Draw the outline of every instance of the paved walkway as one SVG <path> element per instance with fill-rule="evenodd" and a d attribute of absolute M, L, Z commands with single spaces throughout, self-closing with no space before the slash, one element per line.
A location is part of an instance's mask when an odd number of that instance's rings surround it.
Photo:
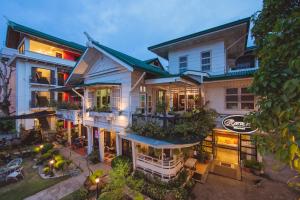
<path fill-rule="evenodd" d="M 73 151 L 72 150 L 70 154 L 70 149 L 65 147 L 62 147 L 59 152 L 67 158 L 71 159 L 76 165 L 81 167 L 79 168 L 83 169 L 83 171 L 80 175 L 73 177 L 70 178 L 57 184 L 39 192 L 32 196 L 26 198 L 25 200 L 58 200 L 67 195 L 79 189 L 83 184 L 86 178 L 89 174 L 89 172 L 86 160 L 83 156 L 78 154 Z M 89 166 L 93 171 L 97 169 L 102 169 L 107 171 L 111 169 L 111 167 L 102 163 L 98 163 L 98 164 Z"/>

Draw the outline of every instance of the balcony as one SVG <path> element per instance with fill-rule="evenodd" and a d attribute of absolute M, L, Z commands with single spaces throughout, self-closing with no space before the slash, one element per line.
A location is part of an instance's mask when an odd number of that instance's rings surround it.
<path fill-rule="evenodd" d="M 176 177 L 183 167 L 184 161 L 183 156 L 181 155 L 177 157 L 179 158 L 165 159 L 163 160 L 161 159 L 146 155 L 141 153 L 137 153 L 136 158 L 136 165 L 137 169 L 142 170 L 146 172 L 159 177 L 165 180 L 169 180 Z"/>
<path fill-rule="evenodd" d="M 52 85 L 56 85 L 56 79 L 54 78 L 44 77 L 30 76 L 30 83 L 39 84 Z"/>
<path fill-rule="evenodd" d="M 40 95 L 39 100 L 40 101 L 32 100 L 29 102 L 30 108 L 47 108 L 54 107 L 53 100 L 49 99 L 46 97 L 41 96 Z"/>
<path fill-rule="evenodd" d="M 56 111 L 56 114 L 58 118 L 66 120 L 73 122 L 73 124 L 77 124 L 81 123 L 81 119 L 82 115 L 81 110 L 72 110 L 60 109 Z"/>
<path fill-rule="evenodd" d="M 116 116 L 116 112 L 117 112 L 119 111 L 110 107 L 104 107 L 100 108 L 95 107 L 87 109 L 87 111 L 90 117 L 99 117 L 97 118 L 102 117 L 107 119 L 105 120 L 111 120 L 115 118 Z"/>

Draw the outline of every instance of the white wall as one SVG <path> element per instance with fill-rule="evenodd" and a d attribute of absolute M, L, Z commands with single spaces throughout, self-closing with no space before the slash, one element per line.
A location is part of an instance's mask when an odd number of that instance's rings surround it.
<path fill-rule="evenodd" d="M 102 55 L 98 61 L 91 67 L 85 76 L 85 82 L 86 84 L 91 83 L 101 82 L 106 83 L 121 83 L 121 97 L 120 101 L 122 114 L 116 117 L 115 121 L 112 123 L 116 126 L 124 127 L 124 128 L 128 126 L 129 118 L 128 120 L 129 110 L 129 94 L 131 87 L 132 83 L 131 82 L 131 72 L 116 62 L 107 57 L 102 54 Z"/>
<path fill-rule="evenodd" d="M 236 88 L 249 87 L 252 81 L 252 79 L 245 79 L 243 80 L 233 80 L 214 82 L 205 82 L 203 85 L 204 92 L 204 96 L 206 103 L 208 100 L 208 107 L 214 109 L 220 114 L 245 114 L 252 110 L 226 109 L 225 102 L 225 93 L 226 88 Z"/>
<path fill-rule="evenodd" d="M 188 58 L 188 65 L 187 69 L 190 70 L 195 70 L 200 71 L 202 70 L 201 61 L 201 52 L 206 51 L 211 51 L 211 71 L 208 71 L 208 73 L 213 74 L 224 74 L 225 70 L 225 57 L 224 42 L 222 41 L 216 41 L 211 43 L 192 45 L 184 49 L 174 50 L 169 52 L 169 72 L 172 74 L 178 74 L 179 72 L 179 57 L 183 56 L 187 56 Z"/>

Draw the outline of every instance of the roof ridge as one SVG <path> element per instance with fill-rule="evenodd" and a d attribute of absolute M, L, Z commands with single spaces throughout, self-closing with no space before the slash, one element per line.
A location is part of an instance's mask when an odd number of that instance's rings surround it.
<path fill-rule="evenodd" d="M 124 53 L 111 48 L 101 44 L 97 41 L 92 41 L 93 45 L 94 44 L 108 53 L 116 57 L 127 64 L 132 65 L 130 66 L 135 67 L 148 72 L 161 75 L 165 75 L 169 73 L 161 69 L 146 63 L 145 62 L 141 60 Z"/>
<path fill-rule="evenodd" d="M 42 38 L 49 41 L 54 42 L 67 47 L 82 51 L 83 51 L 87 48 L 83 45 L 79 44 L 72 41 L 66 40 L 43 32 L 33 28 L 20 24 L 8 19 L 7 22 L 8 26 L 12 28 L 14 30 L 38 37 Z"/>
<path fill-rule="evenodd" d="M 161 43 L 148 47 L 148 50 L 150 50 L 163 46 L 174 43 L 174 42 L 178 42 L 191 38 L 199 36 L 212 32 L 224 29 L 228 27 L 234 26 L 239 24 L 247 22 L 248 24 L 250 21 L 251 17 L 247 17 L 231 22 L 227 23 L 217 26 L 206 29 L 183 36 L 177 38 L 171 39 Z"/>

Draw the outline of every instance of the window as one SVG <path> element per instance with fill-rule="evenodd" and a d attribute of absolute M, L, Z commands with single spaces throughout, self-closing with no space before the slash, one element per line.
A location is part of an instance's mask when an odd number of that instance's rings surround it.
<path fill-rule="evenodd" d="M 225 99 L 226 103 L 226 108 L 229 109 L 238 109 L 238 88 L 227 88 L 226 91 L 226 95 Z"/>
<path fill-rule="evenodd" d="M 152 96 L 148 95 L 150 96 L 147 96 L 147 105 L 148 113 L 151 113 L 152 111 Z"/>
<path fill-rule="evenodd" d="M 182 73 L 186 71 L 187 69 L 187 56 L 181 56 L 183 57 L 179 57 L 179 72 Z"/>
<path fill-rule="evenodd" d="M 201 52 L 201 61 L 202 71 L 210 71 L 211 69 L 211 52 L 209 51 L 205 51 L 207 52 Z"/>
<path fill-rule="evenodd" d="M 241 88 L 241 109 L 254 109 L 254 96 L 253 94 L 249 92 L 248 88 Z"/>
<path fill-rule="evenodd" d="M 142 85 L 140 86 L 139 101 L 139 106 L 141 110 L 142 113 L 145 113 L 146 103 L 146 86 Z"/>
<path fill-rule="evenodd" d="M 97 108 L 110 107 L 110 99 L 111 89 L 107 89 L 107 88 L 105 89 L 98 89 L 96 93 L 96 106 Z"/>
<path fill-rule="evenodd" d="M 240 109 L 245 110 L 254 109 L 254 95 L 248 91 L 248 88 L 227 88 L 226 91 L 225 101 L 226 103 L 226 109 Z"/>

